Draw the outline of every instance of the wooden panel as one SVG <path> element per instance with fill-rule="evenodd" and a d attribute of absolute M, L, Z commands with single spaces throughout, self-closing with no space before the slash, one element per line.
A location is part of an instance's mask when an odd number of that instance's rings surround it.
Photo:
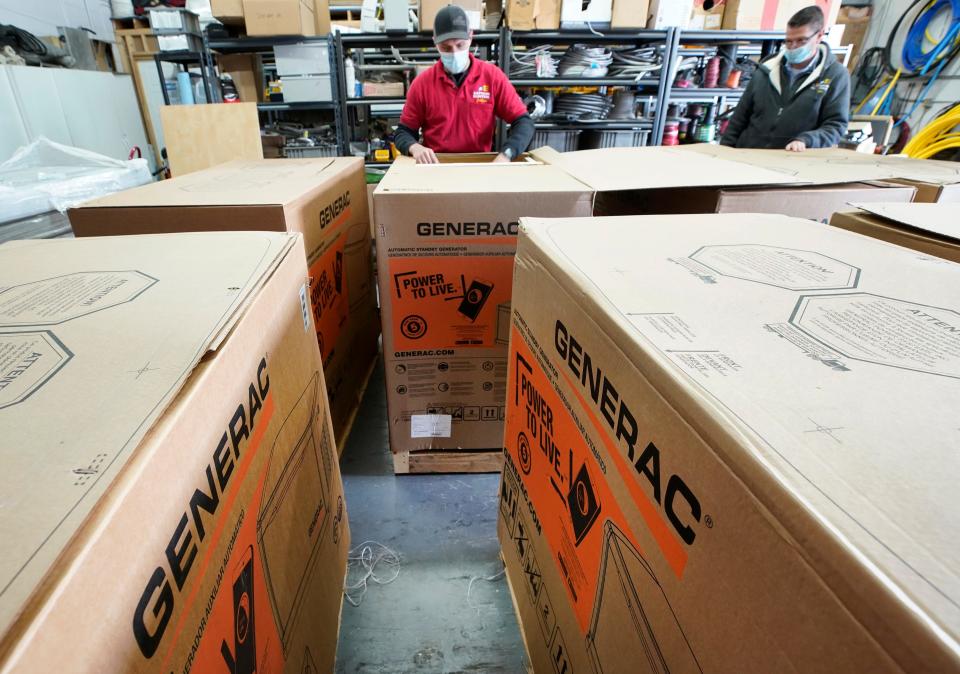
<path fill-rule="evenodd" d="M 502 470 L 503 462 L 503 455 L 501 450 L 490 450 L 470 452 L 402 452 L 393 454 L 395 474 L 454 473 L 497 473 Z"/>
<path fill-rule="evenodd" d="M 174 177 L 234 160 L 254 160 L 263 158 L 258 114 L 256 104 L 249 103 L 211 104 L 162 106 L 161 118 L 171 172 Z"/>

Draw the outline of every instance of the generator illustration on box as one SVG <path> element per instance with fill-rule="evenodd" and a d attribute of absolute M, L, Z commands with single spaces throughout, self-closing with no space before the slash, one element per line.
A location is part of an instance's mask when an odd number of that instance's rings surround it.
<path fill-rule="evenodd" d="M 331 517 L 327 487 L 333 462 L 332 438 L 319 412 L 319 373 L 315 374 L 278 432 L 270 457 L 264 484 L 264 499 L 257 519 L 257 533 L 267 590 L 283 646 L 286 653 L 313 572 L 321 541 Z"/>
<path fill-rule="evenodd" d="M 587 645 L 596 674 L 701 674 L 702 670 L 652 569 L 619 529 L 609 519 L 604 526 L 604 539 L 599 581 L 590 628 L 587 637 Z M 624 652 L 636 653 L 635 658 L 623 659 Z"/>

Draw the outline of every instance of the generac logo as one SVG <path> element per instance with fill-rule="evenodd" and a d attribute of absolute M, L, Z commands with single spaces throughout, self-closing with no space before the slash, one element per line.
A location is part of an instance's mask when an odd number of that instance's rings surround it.
<path fill-rule="evenodd" d="M 332 223 L 350 206 L 351 200 L 351 195 L 349 190 L 339 196 L 323 208 L 320 213 L 320 223 L 321 229 L 325 228 Z"/>
<path fill-rule="evenodd" d="M 519 222 L 422 222 L 417 224 L 417 235 L 424 237 L 465 236 L 518 236 Z"/>
<path fill-rule="evenodd" d="M 610 376 L 595 364 L 595 360 L 560 320 L 556 320 L 553 345 L 569 371 L 575 378 L 578 398 L 584 403 L 583 393 L 590 399 L 593 409 L 589 413 L 596 426 L 599 418 L 608 428 L 616 446 L 609 447 L 618 466 L 626 467 L 626 462 L 638 481 L 650 485 L 640 500 L 635 498 L 638 507 L 673 569 L 681 577 L 688 553 L 677 542 L 674 533 L 687 548 L 695 543 L 702 510 L 700 501 L 682 476 L 662 469 L 661 451 L 652 441 L 638 448 L 639 429 L 636 418 L 629 405 L 622 397 Z M 568 383 L 574 384 L 568 374 L 562 372 Z M 650 504 L 651 497 L 656 509 Z"/>
<path fill-rule="evenodd" d="M 267 399 L 270 383 L 266 359 L 262 358 L 258 365 L 255 378 L 236 407 L 217 444 L 212 450 L 209 462 L 200 478 L 202 487 L 195 490 L 183 509 L 183 514 L 173 527 L 163 557 L 147 581 L 133 616 L 132 629 L 139 648 L 146 658 L 152 658 L 163 640 L 178 601 L 184 600 L 181 593 L 195 568 L 202 565 L 195 563 L 204 543 L 213 544 L 207 539 L 211 531 L 223 531 L 214 526 L 218 511 L 223 503 L 232 478 L 243 472 L 241 461 L 247 451 L 255 449 L 250 437 L 263 437 L 254 432 L 269 420 L 272 401 Z"/>

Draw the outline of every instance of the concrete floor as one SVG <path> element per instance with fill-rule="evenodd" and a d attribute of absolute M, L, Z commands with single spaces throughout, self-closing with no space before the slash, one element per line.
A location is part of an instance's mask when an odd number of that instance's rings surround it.
<path fill-rule="evenodd" d="M 394 476 L 388 442 L 382 361 L 373 375 L 341 461 L 353 546 L 369 539 L 382 543 L 399 553 L 403 564 L 397 581 L 384 586 L 371 584 L 359 608 L 344 601 L 336 671 L 340 674 L 402 673 L 443 674 L 463 672 L 520 674 L 526 671 L 526 658 L 507 586 L 503 578 L 495 582 L 475 581 L 468 601 L 468 585 L 474 576 L 490 576 L 502 570 L 496 533 L 499 475 L 486 474 L 426 475 Z"/>

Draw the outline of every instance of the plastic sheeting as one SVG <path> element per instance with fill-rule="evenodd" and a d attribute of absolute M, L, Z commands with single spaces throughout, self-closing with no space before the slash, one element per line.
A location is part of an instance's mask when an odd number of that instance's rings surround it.
<path fill-rule="evenodd" d="M 151 182 L 152 176 L 145 159 L 119 160 L 78 148 L 59 144 L 42 137 L 19 149 L 9 160 L 0 165 L 0 223 L 17 220 L 50 211 L 63 211 L 83 201 Z"/>

